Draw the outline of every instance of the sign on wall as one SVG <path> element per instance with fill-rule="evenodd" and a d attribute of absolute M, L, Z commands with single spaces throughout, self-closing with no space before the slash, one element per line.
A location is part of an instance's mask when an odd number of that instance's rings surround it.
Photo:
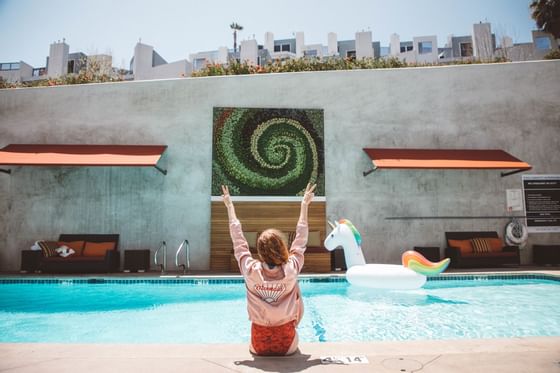
<path fill-rule="evenodd" d="M 506 207 L 508 212 L 521 211 L 523 211 L 523 197 L 522 190 L 520 189 L 506 189 Z"/>
<path fill-rule="evenodd" d="M 560 175 L 523 175 L 523 183 L 524 197 L 526 216 L 526 223 L 529 233 L 560 232 Z"/>
<path fill-rule="evenodd" d="M 316 183 L 317 187 L 315 192 L 317 196 L 325 196 L 324 179 L 324 117 L 322 109 L 281 109 L 247 108 L 215 107 L 213 111 L 213 150 L 212 173 L 212 196 L 221 196 L 221 185 L 228 185 L 232 195 L 241 196 L 302 196 L 307 183 Z"/>

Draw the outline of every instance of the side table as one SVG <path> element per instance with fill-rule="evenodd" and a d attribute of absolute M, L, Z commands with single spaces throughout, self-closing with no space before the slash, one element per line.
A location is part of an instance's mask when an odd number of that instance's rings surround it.
<path fill-rule="evenodd" d="M 34 273 L 40 271 L 40 260 L 42 255 L 42 251 L 26 250 L 21 250 L 21 262 L 20 273 Z"/>
<path fill-rule="evenodd" d="M 346 271 L 347 269 L 343 249 L 336 249 L 331 252 L 331 271 Z"/>
<path fill-rule="evenodd" d="M 423 255 L 424 257 L 430 261 L 435 262 L 439 262 L 440 260 L 440 248 L 438 247 L 418 246 L 414 246 L 414 251 L 416 251 Z"/>
<path fill-rule="evenodd" d="M 150 250 L 146 249 L 144 250 L 124 250 L 124 259 L 123 272 L 142 272 L 149 271 L 150 263 Z"/>
<path fill-rule="evenodd" d="M 560 264 L 560 245 L 542 245 L 534 244 L 533 247 L 533 262 L 538 265 L 553 264 Z"/>

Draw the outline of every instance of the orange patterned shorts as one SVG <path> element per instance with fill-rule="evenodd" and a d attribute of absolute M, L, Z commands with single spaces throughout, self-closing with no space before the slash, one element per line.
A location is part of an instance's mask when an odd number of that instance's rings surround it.
<path fill-rule="evenodd" d="M 281 356 L 286 355 L 293 341 L 296 334 L 296 330 L 295 327 L 296 323 L 295 320 L 279 326 L 263 326 L 252 323 L 251 332 L 251 343 L 257 355 L 272 356 Z"/>

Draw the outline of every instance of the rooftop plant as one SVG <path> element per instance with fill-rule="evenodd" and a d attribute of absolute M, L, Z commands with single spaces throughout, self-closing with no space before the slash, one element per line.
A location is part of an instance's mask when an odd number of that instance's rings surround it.
<path fill-rule="evenodd" d="M 496 62 L 507 62 L 506 58 L 497 58 L 491 61 L 467 60 L 455 61 L 443 64 L 439 63 L 432 64 L 428 63 L 408 63 L 393 57 L 385 59 L 377 58 L 366 58 L 360 59 L 348 58 L 344 59 L 336 58 L 328 58 L 324 59 L 314 58 L 304 58 L 284 60 L 274 60 L 263 66 L 250 64 L 249 62 L 240 62 L 232 61 L 228 65 L 214 64 L 209 64 L 202 69 L 192 73 L 192 77 L 216 76 L 227 75 L 237 75 L 292 72 L 346 70 L 371 69 L 434 66 L 464 64 L 470 64 Z"/>

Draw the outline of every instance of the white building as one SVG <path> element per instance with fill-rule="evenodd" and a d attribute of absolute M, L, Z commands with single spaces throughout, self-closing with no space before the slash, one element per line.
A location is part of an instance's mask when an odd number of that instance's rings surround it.
<path fill-rule="evenodd" d="M 50 78 L 57 78 L 64 75 L 68 74 L 68 67 L 69 45 L 65 43 L 65 40 L 61 41 L 55 42 L 50 45 L 49 56 L 47 62 L 47 76 Z"/>
<path fill-rule="evenodd" d="M 239 58 L 241 62 L 245 62 L 252 65 L 258 65 L 258 45 L 256 40 L 252 39 L 253 40 L 247 40 L 241 41 L 240 46 L 240 50 L 239 52 L 240 56 Z"/>
<path fill-rule="evenodd" d="M 372 43 L 372 31 L 364 31 L 362 32 L 356 32 L 355 37 L 355 43 L 356 57 L 357 59 L 370 58 L 375 58 Z"/>
<path fill-rule="evenodd" d="M 34 70 L 32 66 L 22 61 L 17 62 L 0 63 L 0 78 L 5 81 L 12 83 L 30 80 L 33 75 L 33 70 Z"/>
<path fill-rule="evenodd" d="M 473 25 L 472 38 L 473 56 L 477 59 L 483 61 L 488 61 L 494 59 L 494 53 L 496 45 L 495 40 L 491 31 L 491 27 L 490 23 L 483 23 L 482 22 Z"/>
<path fill-rule="evenodd" d="M 192 64 L 186 59 L 170 63 L 168 63 L 156 52 L 152 46 L 138 42 L 135 47 L 134 52 L 134 56 L 131 61 L 131 70 L 135 80 L 149 80 L 154 79 L 177 78 L 191 75 L 192 71 Z"/>
<path fill-rule="evenodd" d="M 437 42 L 437 35 L 414 37 L 412 42 L 401 42 L 398 34 L 395 33 L 390 36 L 390 56 L 409 63 L 415 63 L 424 64 L 437 63 L 439 62 Z"/>
<path fill-rule="evenodd" d="M 510 37 L 502 35 L 499 48 L 489 22 L 473 24 L 471 35 L 461 36 L 450 35 L 444 47 L 439 48 L 436 35 L 413 37 L 412 41 L 401 41 L 397 33 L 390 35 L 389 48 L 381 48 L 380 41 L 373 41 L 372 31 L 356 32 L 354 40 L 338 40 L 336 32 L 327 33 L 327 46 L 320 43 L 306 44 L 304 32 L 296 32 L 293 38 L 275 40 L 272 32 L 265 32 L 263 45 L 259 45 L 255 39 L 241 41 L 239 51 L 233 51 L 222 45 L 218 50 L 190 54 L 188 59 L 169 63 L 158 54 L 153 47 L 139 42 L 134 49 L 134 56 L 129 64 L 134 75 L 126 75 L 132 79 L 139 80 L 174 78 L 188 76 L 210 64 L 226 65 L 231 60 L 262 66 L 271 61 L 281 61 L 298 58 L 383 58 L 387 55 L 408 63 L 427 64 L 447 63 L 464 60 L 476 60 L 489 61 L 499 57 L 511 61 L 538 60 L 553 50 L 558 49 L 559 41 L 547 33 L 540 31 L 532 31 L 532 42 L 515 44 Z M 78 73 L 83 69 L 94 65 L 104 74 L 108 75 L 114 70 L 111 56 L 107 55 L 88 56 L 81 52 L 69 53 L 69 48 L 64 39 L 51 44 L 45 67 L 35 68 L 22 61 L 0 63 L 0 78 L 9 82 L 39 80 L 48 77 L 56 78 L 67 74 Z"/>

